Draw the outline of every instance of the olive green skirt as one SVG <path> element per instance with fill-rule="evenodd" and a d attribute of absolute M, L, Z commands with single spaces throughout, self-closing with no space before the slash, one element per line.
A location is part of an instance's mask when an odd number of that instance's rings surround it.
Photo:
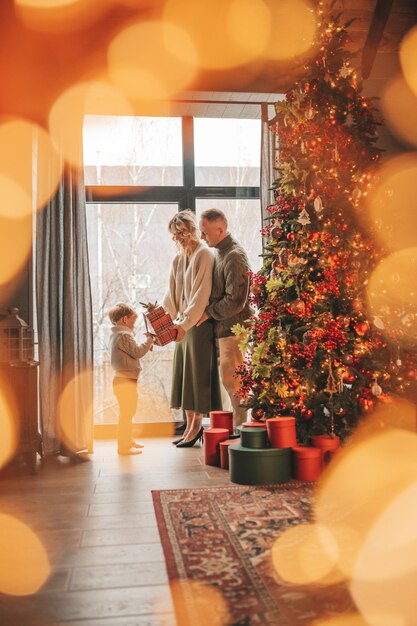
<path fill-rule="evenodd" d="M 212 410 L 221 410 L 222 408 L 216 346 L 214 336 L 214 324 L 211 320 L 207 320 L 200 326 L 189 329 L 181 342 L 176 343 L 173 364 L 173 372 L 171 396 L 171 407 L 207 414 Z"/>

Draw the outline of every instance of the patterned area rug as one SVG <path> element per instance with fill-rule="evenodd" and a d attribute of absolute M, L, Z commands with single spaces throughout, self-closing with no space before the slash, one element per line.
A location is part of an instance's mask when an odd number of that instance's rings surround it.
<path fill-rule="evenodd" d="M 288 483 L 284 485 L 255 487 L 243 486 L 157 491 L 153 492 L 154 505 L 176 609 L 178 626 L 222 625 L 247 626 L 273 625 L 278 626 L 310 626 L 319 618 L 351 611 L 353 607 L 348 591 L 344 585 L 320 586 L 296 586 L 283 582 L 273 570 L 270 549 L 276 539 L 286 528 L 309 521 L 312 486 L 304 483 Z"/>

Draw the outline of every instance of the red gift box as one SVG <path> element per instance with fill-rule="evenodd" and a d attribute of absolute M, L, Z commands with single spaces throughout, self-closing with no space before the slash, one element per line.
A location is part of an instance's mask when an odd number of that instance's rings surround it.
<path fill-rule="evenodd" d="M 154 341 L 156 345 L 163 346 L 175 340 L 177 335 L 177 329 L 172 320 L 170 314 L 165 311 L 162 306 L 152 305 L 144 305 L 147 309 L 147 313 L 144 313 L 145 324 L 147 332 L 152 332 L 155 337 Z M 151 330 L 148 329 L 150 325 Z"/>

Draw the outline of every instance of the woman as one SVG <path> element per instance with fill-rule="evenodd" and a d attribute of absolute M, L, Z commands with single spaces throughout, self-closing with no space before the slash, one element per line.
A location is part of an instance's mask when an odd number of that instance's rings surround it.
<path fill-rule="evenodd" d="M 173 261 L 168 290 L 162 304 L 177 324 L 178 331 L 174 355 L 171 400 L 171 408 L 183 408 L 186 413 L 186 428 L 181 439 L 174 442 L 179 448 L 192 447 L 203 435 L 202 419 L 204 414 L 212 410 L 221 409 L 221 398 L 213 324 L 211 320 L 206 321 L 198 327 L 195 326 L 201 317 L 208 303 L 212 284 L 212 273 L 214 258 L 212 251 L 199 238 L 195 217 L 191 211 L 186 210 L 176 214 L 169 222 L 169 230 L 180 251 Z"/>

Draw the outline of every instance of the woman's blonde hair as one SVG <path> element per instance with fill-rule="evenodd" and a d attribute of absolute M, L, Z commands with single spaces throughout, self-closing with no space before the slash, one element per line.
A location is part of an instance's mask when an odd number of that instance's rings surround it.
<path fill-rule="evenodd" d="M 173 227 L 177 232 L 184 231 L 191 234 L 193 240 L 199 241 L 198 229 L 195 214 L 191 211 L 187 209 L 179 212 L 173 216 L 169 222 L 168 227 L 169 232 Z"/>
<path fill-rule="evenodd" d="M 128 305 L 124 303 L 118 303 L 108 312 L 108 316 L 112 324 L 116 324 L 125 316 L 129 317 L 132 315 L 136 315 L 136 311 Z"/>

